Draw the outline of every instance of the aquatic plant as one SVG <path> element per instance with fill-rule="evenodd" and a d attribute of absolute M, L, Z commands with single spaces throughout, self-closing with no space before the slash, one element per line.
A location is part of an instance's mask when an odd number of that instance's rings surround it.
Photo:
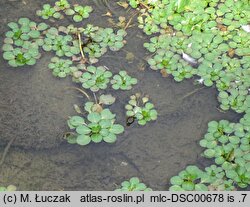
<path fill-rule="evenodd" d="M 3 54 L 3 58 L 6 60 L 8 60 L 9 65 L 13 67 L 16 67 L 26 65 L 33 65 L 37 62 L 35 61 L 40 58 L 40 54 L 38 48 L 38 47 L 36 44 L 28 42 L 27 42 L 23 44 L 22 48 L 12 48 L 11 50 L 11 47 L 7 49 L 5 46 L 5 51 Z"/>
<path fill-rule="evenodd" d="M 106 89 L 107 87 L 107 85 L 110 81 L 110 77 L 112 77 L 112 73 L 102 66 L 97 67 L 93 66 L 88 66 L 86 69 L 86 70 L 79 79 L 79 80 L 82 84 L 82 87 L 88 89 L 89 89 L 94 92 L 96 92 L 100 90 L 101 89 Z"/>
<path fill-rule="evenodd" d="M 194 166 L 188 166 L 185 170 L 181 171 L 177 176 L 173 176 L 170 180 L 170 182 L 172 185 L 169 190 L 172 191 L 204 191 L 208 190 L 207 186 L 203 183 L 202 179 L 203 175 L 203 171 L 201 171 L 198 167 Z"/>
<path fill-rule="evenodd" d="M 111 28 L 107 28 L 95 27 L 92 25 L 88 24 L 83 33 L 86 35 L 87 43 L 83 48 L 83 51 L 89 56 L 90 62 L 94 63 L 98 61 L 98 60 L 102 55 L 106 53 L 108 48 L 113 51 L 117 51 L 121 49 L 124 45 L 125 43 L 124 38 L 127 34 L 125 30 L 121 29 L 119 30 L 115 33 L 113 29 Z"/>
<path fill-rule="evenodd" d="M 208 158 L 214 158 L 216 164 L 221 166 L 225 171 L 226 177 L 234 181 L 239 187 L 243 188 L 247 187 L 250 183 L 250 163 L 249 132 L 249 127 L 245 128 L 244 124 L 238 123 L 231 123 L 225 120 L 218 121 L 220 122 L 213 121 L 209 122 L 208 127 L 208 132 L 200 142 L 200 146 L 207 148 L 204 152 L 204 156 Z"/>
<path fill-rule="evenodd" d="M 148 59 L 148 63 L 153 70 L 159 70 L 165 78 L 171 74 L 176 81 L 181 81 L 185 78 L 189 78 L 195 75 L 199 75 L 198 83 L 203 84 L 209 87 L 215 85 L 219 92 L 218 97 L 221 109 L 226 110 L 232 109 L 238 113 L 246 113 L 239 123 L 231 123 L 225 120 L 218 121 L 213 121 L 208 124 L 208 131 L 200 143 L 201 146 L 206 148 L 203 155 L 208 158 L 213 158 L 218 166 L 211 166 L 206 172 L 202 172 L 192 167 L 196 174 L 187 186 L 181 186 L 184 178 L 176 177 L 172 180 L 174 186 L 170 189 L 180 190 L 191 189 L 195 189 L 195 185 L 204 179 L 204 175 L 213 172 L 215 176 L 213 180 L 202 182 L 201 189 L 215 190 L 234 190 L 236 186 L 244 188 L 249 184 L 249 138 L 250 124 L 249 120 L 250 106 L 249 89 L 250 85 L 249 80 L 250 75 L 249 71 L 250 63 L 249 54 L 250 38 L 249 31 L 246 27 L 250 19 L 249 6 L 249 1 L 238 1 L 228 0 L 223 2 L 217 1 L 164 1 L 130 0 L 129 3 L 132 8 L 136 8 L 140 12 L 138 16 L 139 27 L 148 35 L 157 34 L 151 38 L 149 42 L 144 43 L 144 47 L 152 54 Z M 192 178 L 192 172 L 185 172 L 184 174 L 189 174 Z"/>
<path fill-rule="evenodd" d="M 73 19 L 75 22 L 79 22 L 89 17 L 89 13 L 93 11 L 91 10 L 93 10 L 91 6 L 86 6 L 74 5 L 74 9 L 75 13 L 73 17 Z"/>
<path fill-rule="evenodd" d="M 79 45 L 78 41 L 73 39 L 71 35 L 68 35 L 62 32 L 59 32 L 57 28 L 53 27 L 52 27 L 47 30 L 45 39 L 44 40 L 44 45 L 41 47 L 46 51 L 51 51 L 51 50 L 55 51 L 56 55 L 60 57 L 65 56 L 70 57 L 74 55 L 78 55 L 80 52 Z"/>
<path fill-rule="evenodd" d="M 223 190 L 230 191 L 235 190 L 234 181 L 232 180 L 227 178 L 225 172 L 222 168 L 215 165 L 211 165 L 210 167 L 206 167 L 204 172 L 197 167 L 192 165 L 191 166 L 187 166 L 185 170 L 181 171 L 177 176 L 173 176 L 170 180 L 171 185 L 172 185 L 169 190 L 172 191 L 205 191 L 212 190 L 210 191 Z"/>
<path fill-rule="evenodd" d="M 140 182 L 139 178 L 135 177 L 131 177 L 133 178 L 129 178 L 131 179 L 127 181 L 123 181 L 121 184 L 121 187 L 120 188 L 115 190 L 116 191 L 125 191 L 123 192 L 128 191 L 126 192 L 131 191 L 152 191 L 152 189 L 147 187 L 145 184 Z"/>
<path fill-rule="evenodd" d="M 136 78 L 132 78 L 132 77 L 128 75 L 126 71 L 120 71 L 119 74 L 114 75 L 112 81 L 111 79 L 112 88 L 116 90 L 120 89 L 123 90 L 129 90 L 131 89 L 133 85 L 137 84 L 137 80 Z"/>
<path fill-rule="evenodd" d="M 157 119 L 157 115 L 158 115 L 157 111 L 155 109 L 153 104 L 149 102 L 149 101 L 148 97 L 141 97 L 141 95 L 140 94 L 136 94 L 131 96 L 130 95 L 130 99 L 128 103 L 125 107 L 126 111 L 127 109 L 126 114 L 129 119 L 135 119 L 137 120 L 139 125 L 145 125 L 147 122 L 152 121 Z M 130 124 L 132 123 L 128 123 L 126 124 Z"/>
<path fill-rule="evenodd" d="M 16 191 L 16 186 L 12 185 L 10 185 L 6 187 L 0 186 L 0 192 L 7 191 L 11 192 L 12 191 Z"/>
<path fill-rule="evenodd" d="M 61 78 L 65 78 L 66 76 L 75 72 L 76 71 L 78 71 L 78 68 L 76 66 L 72 66 L 73 62 L 69 60 L 65 59 L 61 59 L 57 57 L 53 57 L 51 60 L 51 63 L 47 66 L 53 71 L 52 73 L 53 75 Z"/>
<path fill-rule="evenodd" d="M 86 145 L 91 142 L 98 143 L 102 141 L 109 143 L 114 143 L 116 140 L 116 136 L 124 131 L 123 125 L 115 124 L 115 114 L 111 113 L 110 109 L 103 109 L 99 107 L 95 107 L 95 103 L 91 102 L 87 102 L 85 105 L 85 109 L 88 113 L 86 121 L 83 117 L 77 116 L 71 117 L 68 121 L 68 125 L 71 129 L 75 129 L 76 133 L 68 137 L 68 143 L 76 143 L 80 145 Z"/>
<path fill-rule="evenodd" d="M 56 1 L 53 7 L 49 4 L 44 4 L 42 10 L 37 10 L 36 14 L 44 19 L 48 19 L 51 17 L 53 17 L 57 19 L 62 19 L 64 14 L 71 16 L 73 16 L 73 20 L 76 22 L 79 22 L 89 17 L 89 13 L 93 11 L 92 7 L 90 6 L 83 6 L 75 4 L 73 8 L 71 8 L 71 6 L 67 0 L 58 0 L 60 1 Z"/>
<path fill-rule="evenodd" d="M 26 65 L 33 65 L 37 62 L 35 61 L 40 58 L 39 46 L 43 45 L 43 38 L 41 33 L 48 28 L 48 24 L 42 23 L 38 24 L 32 21 L 27 18 L 20 18 L 17 23 L 13 22 L 8 23 L 8 26 L 10 29 L 5 35 L 4 43 L 2 48 L 4 52 L 3 53 L 3 58 L 8 61 L 8 62 L 12 67 L 16 67 Z"/>
<path fill-rule="evenodd" d="M 55 6 L 54 7 L 56 11 L 66 10 L 70 8 L 70 5 L 68 1 L 66 0 L 60 0 L 55 2 Z"/>
<path fill-rule="evenodd" d="M 45 4 L 44 3 L 43 8 L 42 10 L 37 10 L 36 14 L 44 19 L 49 19 L 50 17 L 59 18 L 61 17 L 61 14 L 58 12 L 56 12 L 55 8 L 51 7 L 51 5 L 49 4 Z"/>

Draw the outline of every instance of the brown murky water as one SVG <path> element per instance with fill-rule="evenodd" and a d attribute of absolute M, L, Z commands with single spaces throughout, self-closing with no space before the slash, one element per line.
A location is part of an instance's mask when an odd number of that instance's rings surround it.
<path fill-rule="evenodd" d="M 214 120 L 227 119 L 231 121 L 237 121 L 240 116 L 232 112 L 222 113 L 217 109 L 218 105 L 216 98 L 217 91 L 213 88 L 203 88 L 183 100 L 184 96 L 203 86 L 195 86 L 192 79 L 177 83 L 171 78 L 162 78 L 160 74 L 151 70 L 146 64 L 145 71 L 139 70 L 144 63 L 143 59 L 148 55 L 143 47 L 147 37 L 135 26 L 128 29 L 127 44 L 120 52 L 108 52 L 97 65 L 104 65 L 114 72 L 124 69 L 139 80 L 138 84 L 131 91 L 119 92 L 110 89 L 105 91 L 117 97 L 116 103 L 110 109 L 117 114 L 117 122 L 125 125 L 125 114 L 124 105 L 129 100 L 129 96 L 137 92 L 148 94 L 159 112 L 158 120 L 150 123 L 143 127 L 134 124 L 129 127 L 125 127 L 125 133 L 119 136 L 117 143 L 110 145 L 105 143 L 88 145 L 84 147 L 68 144 L 62 137 L 67 130 L 66 121 L 67 117 L 76 114 L 72 104 L 83 105 L 87 99 L 76 91 L 66 89 L 75 84 L 69 79 L 56 79 L 46 67 L 53 53 L 44 53 L 42 57 L 34 67 L 10 68 L 0 55 L 0 152 L 2 156 L 5 147 L 11 138 L 16 137 L 9 150 L 4 163 L 0 169 L 0 185 L 15 184 L 19 190 L 114 190 L 124 180 L 135 175 L 154 190 L 167 190 L 169 186 L 169 179 L 190 164 L 196 164 L 202 168 L 211 161 L 204 159 L 200 156 L 202 149 L 198 143 L 200 139 L 206 131 L 208 122 Z M 6 24 L 11 21 L 15 21 L 21 17 L 28 17 L 33 20 L 42 22 L 35 16 L 35 11 L 40 8 L 42 4 L 48 2 L 52 4 L 55 1 L 9 0 L 0 0 L 0 17 L 1 47 L 4 34 L 7 30 Z M 116 22 L 120 15 L 129 17 L 133 11 L 126 11 L 117 5 L 115 1 L 107 0 L 81 1 L 70 1 L 74 3 L 93 5 L 94 10 L 89 19 L 81 24 L 89 22 L 103 27 L 112 27 L 107 18 L 101 15 L 111 10 L 113 17 Z M 136 57 L 132 60 L 126 59 L 127 54 L 133 53 Z M 67 24 L 67 19 L 60 24 Z"/>

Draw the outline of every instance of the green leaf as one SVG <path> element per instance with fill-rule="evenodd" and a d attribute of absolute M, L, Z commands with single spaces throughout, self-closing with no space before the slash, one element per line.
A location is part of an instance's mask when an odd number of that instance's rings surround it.
<path fill-rule="evenodd" d="M 206 185 L 202 184 L 196 184 L 195 187 L 195 189 L 193 190 L 198 191 L 208 191 L 208 189 Z"/>
<path fill-rule="evenodd" d="M 79 135 L 76 140 L 77 144 L 82 145 L 86 145 L 90 143 L 91 139 L 89 136 L 85 135 Z"/>
<path fill-rule="evenodd" d="M 124 131 L 124 127 L 123 126 L 118 124 L 115 124 L 111 126 L 110 131 L 111 133 L 118 134 L 122 133 Z"/>
<path fill-rule="evenodd" d="M 187 191 L 193 191 L 195 187 L 194 183 L 193 183 L 189 181 L 185 181 L 182 185 L 182 188 Z"/>
<path fill-rule="evenodd" d="M 83 125 L 81 125 L 76 128 L 76 132 L 79 134 L 85 134 L 85 135 L 90 133 L 91 132 L 91 128 L 90 130 L 87 126 Z"/>
<path fill-rule="evenodd" d="M 140 183 L 139 179 L 136 177 L 132 177 L 130 180 L 130 184 L 132 185 L 136 185 Z"/>
<path fill-rule="evenodd" d="M 173 185 L 181 185 L 183 183 L 183 179 L 178 176 L 175 176 L 170 179 L 170 183 Z"/>
<path fill-rule="evenodd" d="M 133 190 L 136 191 L 144 191 L 146 189 L 146 185 L 144 183 L 140 183 L 138 184 L 137 184 L 135 189 Z"/>
<path fill-rule="evenodd" d="M 104 109 L 103 111 L 102 109 L 101 115 L 102 119 L 114 119 L 115 118 L 115 114 L 112 114 L 110 110 L 108 109 Z"/>
<path fill-rule="evenodd" d="M 170 191 L 184 191 L 184 189 L 177 185 L 174 185 L 170 187 L 169 190 Z"/>
<path fill-rule="evenodd" d="M 116 140 L 116 135 L 112 133 L 108 133 L 110 134 L 103 138 L 104 141 L 108 143 L 114 143 Z"/>
<path fill-rule="evenodd" d="M 101 119 L 102 118 L 100 114 L 96 112 L 93 112 L 89 114 L 88 115 L 87 117 L 90 122 L 94 123 L 98 123 Z"/>
<path fill-rule="evenodd" d="M 177 12 L 179 13 L 185 10 L 185 7 L 190 4 L 190 0 L 177 0 L 176 7 L 177 5 Z"/>
<path fill-rule="evenodd" d="M 101 142 L 103 138 L 101 134 L 95 134 L 91 135 L 91 140 L 95 143 L 100 143 Z"/>
<path fill-rule="evenodd" d="M 80 125 L 83 125 L 85 123 L 83 118 L 79 116 L 75 116 L 71 117 L 69 121 L 72 126 L 76 127 Z"/>
<path fill-rule="evenodd" d="M 82 21 L 83 18 L 79 15 L 75 15 L 74 14 L 73 19 L 75 22 L 79 22 Z"/>

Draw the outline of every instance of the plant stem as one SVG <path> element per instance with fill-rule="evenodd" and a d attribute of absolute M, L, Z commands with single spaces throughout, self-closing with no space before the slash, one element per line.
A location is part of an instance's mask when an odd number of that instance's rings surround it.
<path fill-rule="evenodd" d="M 79 88 L 75 87 L 68 87 L 65 89 L 73 89 L 77 90 L 83 94 L 88 98 L 89 101 L 90 99 L 90 97 L 86 92 Z"/>
<path fill-rule="evenodd" d="M 78 33 L 79 47 L 81 54 L 81 55 L 84 61 L 85 57 L 82 49 L 82 47 L 81 35 L 82 34 Z"/>

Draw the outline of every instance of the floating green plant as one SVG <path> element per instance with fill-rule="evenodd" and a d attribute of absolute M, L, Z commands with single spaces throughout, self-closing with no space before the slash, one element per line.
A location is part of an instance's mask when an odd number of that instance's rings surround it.
<path fill-rule="evenodd" d="M 95 27 L 92 25 L 87 25 L 86 29 L 84 29 L 84 35 L 86 35 L 88 41 L 86 45 L 84 46 L 83 51 L 87 54 L 88 54 L 90 61 L 93 63 L 97 62 L 100 57 L 104 54 L 106 53 L 108 48 L 113 51 L 117 51 L 121 49 L 124 45 L 125 43 L 124 38 L 127 34 L 125 30 L 121 29 L 119 30 L 115 33 L 113 29 L 111 28 L 103 28 Z"/>
<path fill-rule="evenodd" d="M 123 90 L 129 90 L 131 89 L 133 85 L 137 84 L 137 80 L 136 78 L 132 78 L 132 77 L 128 75 L 126 71 L 120 71 L 119 74 L 113 76 L 113 79 L 111 80 L 112 88 L 116 90 L 120 89 Z"/>
<path fill-rule="evenodd" d="M 73 39 L 71 35 L 68 35 L 63 32 L 59 32 L 55 27 L 51 27 L 46 33 L 46 38 L 45 36 L 43 48 L 46 51 L 51 51 L 51 50 L 55 51 L 56 55 L 60 57 L 65 56 L 70 57 L 74 55 L 78 55 L 80 52 L 79 45 L 78 41 Z"/>
<path fill-rule="evenodd" d="M 48 19 L 52 17 L 56 18 L 57 19 L 62 19 L 64 16 L 64 14 L 71 16 L 73 16 L 73 20 L 76 22 L 79 22 L 89 17 L 89 12 L 90 14 L 93 10 L 91 6 L 85 6 L 77 5 L 77 4 L 72 8 L 67 0 L 58 0 L 60 1 L 56 1 L 54 6 L 53 7 L 49 4 L 44 4 L 42 10 L 38 10 L 36 13 L 36 14 L 44 19 Z"/>
<path fill-rule="evenodd" d="M 208 158 L 214 158 L 216 164 L 221 166 L 225 171 L 226 177 L 234 181 L 239 187 L 243 188 L 247 187 L 250 183 L 250 159 L 249 136 L 249 124 L 247 128 L 242 123 L 231 123 L 225 120 L 218 121 L 220 122 L 213 121 L 209 122 L 208 127 L 208 132 L 200 142 L 200 146 L 207 148 L 204 152 L 204 156 Z"/>
<path fill-rule="evenodd" d="M 128 191 L 126 192 L 131 191 L 152 191 L 152 189 L 147 187 L 145 184 L 140 182 L 139 178 L 135 177 L 131 177 L 133 178 L 129 178 L 131 179 L 127 181 L 123 181 L 121 184 L 121 187 L 120 188 L 115 190 L 116 191 L 125 191 L 123 192 Z"/>
<path fill-rule="evenodd" d="M 79 80 L 82 84 L 83 88 L 89 89 L 94 92 L 96 92 L 100 90 L 101 89 L 106 89 L 108 84 L 110 81 L 110 77 L 112 77 L 112 73 L 102 66 L 97 67 L 93 66 L 88 66 L 86 69 L 86 70 L 79 79 Z"/>
<path fill-rule="evenodd" d="M 76 133 L 72 134 L 68 138 L 69 143 L 76 143 L 80 145 L 86 145 L 91 142 L 98 143 L 102 141 L 109 143 L 114 143 L 116 140 L 116 136 L 124 131 L 123 125 L 115 124 L 115 114 L 111 113 L 110 109 L 103 109 L 99 107 L 96 107 L 95 103 L 91 102 L 87 102 L 85 105 L 85 109 L 88 113 L 86 121 L 83 117 L 77 116 L 71 117 L 68 121 L 68 125 L 71 129 L 75 129 Z"/>
<path fill-rule="evenodd" d="M 33 65 L 37 62 L 35 61 L 40 58 L 40 54 L 38 48 L 38 47 L 36 44 L 28 42 L 24 43 L 22 48 L 14 48 L 12 49 L 8 48 L 8 51 L 5 47 L 5 51 L 3 54 L 3 58 L 6 60 L 8 60 L 9 65 L 13 67 L 16 67 L 26 65 Z"/>
<path fill-rule="evenodd" d="M 214 121 L 210 122 L 208 126 L 208 132 L 200 142 L 201 146 L 206 148 L 203 155 L 208 158 L 213 158 L 218 166 L 211 166 L 207 172 L 202 172 L 195 167 L 191 167 L 197 172 L 194 180 L 190 180 L 188 186 L 181 186 L 184 178 L 175 177 L 172 181 L 174 185 L 171 189 L 182 190 L 195 189 L 196 184 L 202 184 L 199 188 L 205 190 L 233 190 L 237 187 L 245 188 L 249 183 L 249 138 L 250 124 L 249 120 L 250 106 L 249 90 L 250 86 L 250 72 L 249 74 L 250 62 L 249 53 L 250 39 L 249 30 L 247 26 L 250 20 L 249 1 L 239 1 L 227 0 L 222 2 L 217 0 L 211 1 L 201 0 L 203 1 L 164 1 L 130 0 L 129 4 L 140 12 L 138 16 L 139 27 L 148 35 L 155 34 L 144 46 L 153 55 L 148 58 L 148 63 L 153 70 L 160 70 L 164 76 L 172 75 L 175 80 L 178 81 L 198 75 L 200 77 L 196 81 L 209 87 L 215 85 L 219 92 L 218 99 L 220 103 L 220 108 L 224 110 L 232 109 L 239 113 L 246 113 L 239 123 L 230 123 L 224 120 L 218 122 Z M 204 176 L 209 171 L 218 176 L 215 180 L 205 181 Z"/>
<path fill-rule="evenodd" d="M 40 58 L 39 46 L 43 45 L 43 38 L 41 33 L 48 28 L 48 24 L 42 23 L 38 24 L 32 21 L 27 18 L 20 18 L 17 23 L 13 22 L 8 23 L 10 31 L 6 32 L 3 47 L 2 46 L 3 52 L 3 58 L 9 62 L 12 67 L 16 67 L 26 65 L 33 65 L 37 62 L 35 61 Z"/>
<path fill-rule="evenodd" d="M 89 13 L 92 12 L 93 9 L 91 8 L 93 7 L 87 6 L 74 5 L 74 9 L 75 13 L 73 17 L 73 19 L 75 22 L 79 22 L 89 17 Z"/>
<path fill-rule="evenodd" d="M 235 190 L 234 181 L 226 177 L 226 173 L 225 172 L 221 167 L 217 167 L 216 165 L 211 165 L 210 167 L 206 167 L 204 172 L 197 167 L 195 166 L 189 166 L 184 170 L 180 172 L 177 176 L 173 176 L 170 180 L 171 185 L 172 185 L 169 190 L 172 191 L 205 191 L 212 190 L 210 191 L 223 190 L 230 191 Z"/>
<path fill-rule="evenodd" d="M 130 119 L 135 119 L 137 120 L 139 125 L 145 125 L 147 122 L 156 120 L 158 114 L 154 107 L 155 106 L 151 103 L 149 101 L 148 97 L 141 97 L 141 94 L 136 94 L 131 96 L 129 101 L 127 105 L 125 107 L 127 111 L 126 114 L 129 120 Z"/>
<path fill-rule="evenodd" d="M 66 0 L 60 0 L 55 2 L 55 6 L 54 7 L 56 11 L 66 10 L 70 8 L 70 5 L 68 1 Z"/>
<path fill-rule="evenodd" d="M 43 9 L 42 10 L 38 10 L 36 13 L 36 14 L 44 19 L 49 19 L 50 17 L 59 18 L 61 17 L 61 14 L 58 12 L 56 12 L 55 8 L 51 7 L 52 6 L 48 4 L 44 4 L 43 7 Z"/>
<path fill-rule="evenodd" d="M 66 76 L 75 72 L 76 71 L 78 71 L 78 68 L 76 66 L 72 66 L 72 61 L 65 59 L 61 59 L 57 57 L 53 57 L 51 60 L 51 62 L 48 66 L 52 71 L 53 69 L 53 75 L 61 78 L 65 78 Z"/>
<path fill-rule="evenodd" d="M 181 171 L 177 176 L 175 176 L 170 179 L 170 182 L 172 185 L 169 190 L 172 191 L 205 191 L 207 190 L 207 186 L 202 182 L 203 173 L 198 167 L 194 166 L 188 166 L 185 170 Z"/>

